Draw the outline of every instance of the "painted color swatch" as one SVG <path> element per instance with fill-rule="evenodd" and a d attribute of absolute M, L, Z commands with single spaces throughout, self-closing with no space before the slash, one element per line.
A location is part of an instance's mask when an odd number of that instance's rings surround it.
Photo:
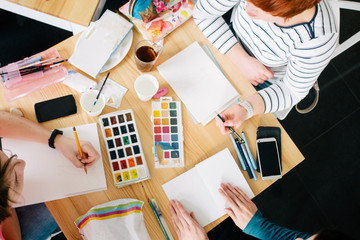
<path fill-rule="evenodd" d="M 142 149 L 132 110 L 124 110 L 100 116 L 99 120 L 102 131 L 107 149 L 109 159 L 115 186 L 119 187 L 140 181 L 145 180 L 150 178 L 150 176 Z"/>
<path fill-rule="evenodd" d="M 152 101 L 152 108 L 153 136 L 154 143 L 155 167 L 158 168 L 169 167 L 167 168 L 176 167 L 184 167 L 183 135 L 183 131 L 181 109 L 181 102 L 177 101 L 172 101 L 172 97 L 164 97 L 157 101 Z"/>

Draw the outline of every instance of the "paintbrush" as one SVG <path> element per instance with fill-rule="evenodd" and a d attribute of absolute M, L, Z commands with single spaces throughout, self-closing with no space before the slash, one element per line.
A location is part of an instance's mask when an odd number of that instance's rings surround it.
<path fill-rule="evenodd" d="M 99 91 L 99 93 L 98 93 L 96 98 L 90 111 L 88 112 L 91 112 L 95 106 L 98 100 L 102 90 L 103 90 L 103 86 L 104 87 L 109 76 L 110 72 L 109 72 L 106 77 Z"/>
<path fill-rule="evenodd" d="M 75 141 L 76 139 L 78 149 L 81 159 L 83 158 L 83 154 L 81 148 L 79 140 L 75 126 L 74 125 L 73 130 L 75 137 Z M 84 170 L 87 175 L 87 171 L 86 164 L 84 164 Z"/>

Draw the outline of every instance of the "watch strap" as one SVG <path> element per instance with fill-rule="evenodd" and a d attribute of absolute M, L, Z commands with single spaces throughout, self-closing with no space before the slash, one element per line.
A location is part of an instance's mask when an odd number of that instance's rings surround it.
<path fill-rule="evenodd" d="M 63 132 L 57 129 L 54 129 L 51 134 L 49 140 L 48 138 L 48 143 L 49 147 L 53 148 L 54 149 L 55 149 L 54 142 L 55 139 L 58 134 L 63 135 Z"/>
<path fill-rule="evenodd" d="M 251 105 L 248 101 L 240 101 L 240 103 L 239 104 L 247 110 L 248 114 L 247 118 L 246 119 L 246 120 L 250 118 L 254 115 L 254 111 L 252 106 Z"/>

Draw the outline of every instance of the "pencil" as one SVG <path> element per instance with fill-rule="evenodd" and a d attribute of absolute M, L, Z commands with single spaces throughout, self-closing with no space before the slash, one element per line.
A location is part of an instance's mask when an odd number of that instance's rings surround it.
<path fill-rule="evenodd" d="M 238 138 L 241 143 L 245 143 L 245 142 L 242 138 L 232 127 L 228 126 L 225 126 L 230 130 L 232 131 L 230 132 L 233 132 L 237 138 Z M 222 120 L 220 121 L 225 122 L 225 120 L 219 115 L 221 114 L 217 114 L 217 116 Z"/>
<path fill-rule="evenodd" d="M 77 145 L 81 159 L 83 158 L 83 155 L 80 144 L 76 130 L 75 126 L 74 125 L 73 129 L 75 137 L 77 144 Z M 86 164 L 84 164 L 84 170 L 87 175 L 87 171 Z"/>

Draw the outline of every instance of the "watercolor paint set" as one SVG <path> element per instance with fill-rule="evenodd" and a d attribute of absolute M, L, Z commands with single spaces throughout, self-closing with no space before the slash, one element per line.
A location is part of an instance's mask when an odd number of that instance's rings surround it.
<path fill-rule="evenodd" d="M 154 143 L 153 152 L 155 156 L 155 168 L 165 168 L 184 167 L 183 133 L 182 117 L 181 110 L 181 101 L 172 101 L 172 97 L 163 97 L 158 101 L 152 101 L 152 115 L 151 117 L 153 125 L 153 139 Z"/>
<path fill-rule="evenodd" d="M 121 187 L 130 184 L 149 179 L 150 176 L 145 157 L 144 156 L 134 117 L 133 110 L 126 110 L 122 111 L 119 111 L 99 116 L 99 120 L 105 142 L 113 176 L 114 182 L 117 187 Z"/>

